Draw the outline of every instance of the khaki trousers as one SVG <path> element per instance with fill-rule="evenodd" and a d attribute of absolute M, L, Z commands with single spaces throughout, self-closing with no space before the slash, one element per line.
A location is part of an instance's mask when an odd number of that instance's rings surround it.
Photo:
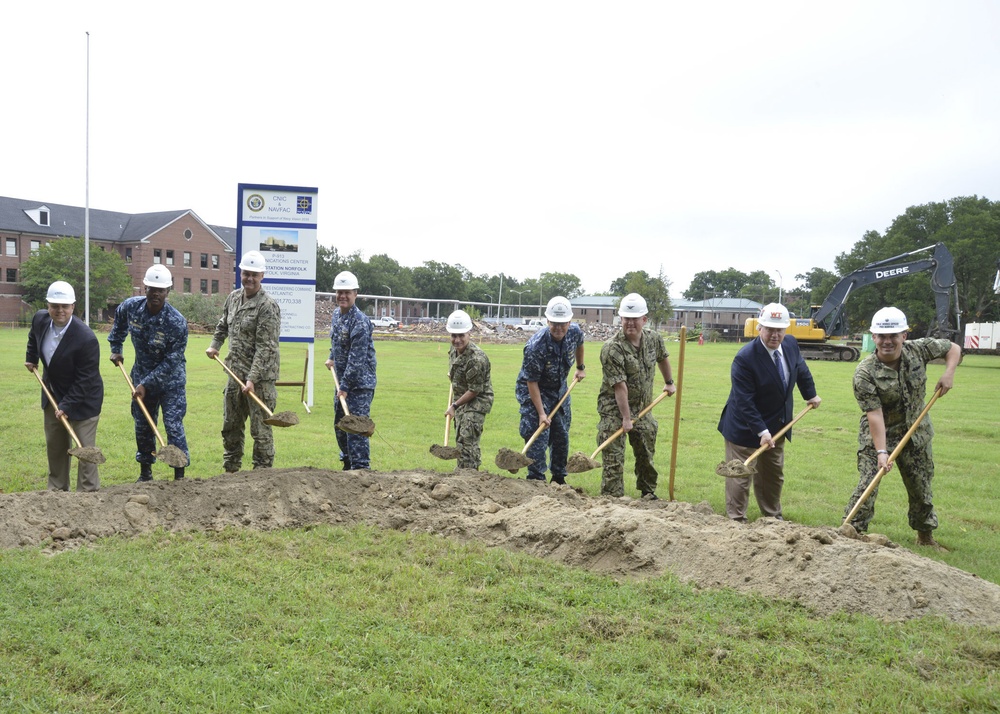
<path fill-rule="evenodd" d="M 62 422 L 56 417 L 54 409 L 50 403 L 44 410 L 44 427 L 49 468 L 48 483 L 48 490 L 68 491 L 70 482 L 70 467 L 73 457 L 68 454 L 68 450 L 76 446 Z M 100 487 L 100 482 L 97 464 L 88 463 L 78 459 L 77 474 L 77 491 L 97 491 Z M 96 446 L 96 437 L 99 415 L 88 419 L 80 421 L 68 420 L 80 440 L 82 446 Z"/>
<path fill-rule="evenodd" d="M 775 448 L 766 450 L 750 464 L 757 471 L 748 478 L 729 478 L 725 479 L 726 513 L 728 518 L 742 522 L 747 522 L 746 514 L 749 497 L 749 490 L 752 483 L 756 500 L 762 516 L 781 518 L 782 512 L 780 499 L 783 485 L 784 436 L 775 441 Z M 727 462 L 734 460 L 745 461 L 758 449 L 741 446 L 725 441 L 725 457 Z"/>

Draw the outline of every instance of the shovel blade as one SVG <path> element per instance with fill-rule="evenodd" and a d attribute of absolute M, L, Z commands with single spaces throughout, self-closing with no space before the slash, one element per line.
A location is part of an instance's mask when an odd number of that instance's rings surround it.
<path fill-rule="evenodd" d="M 716 474 L 726 478 L 739 478 L 744 479 L 749 477 L 757 471 L 751 466 L 746 464 L 742 461 L 737 459 L 726 462 L 720 462 L 715 469 Z"/>
<path fill-rule="evenodd" d="M 372 420 L 368 417 L 361 415 L 349 414 L 344 416 L 336 423 L 336 428 L 345 432 L 370 437 L 374 434 L 375 426 Z"/>
<path fill-rule="evenodd" d="M 188 464 L 188 459 L 182 450 L 176 446 L 168 443 L 157 452 L 157 458 L 165 463 L 169 466 L 176 468 L 185 468 Z"/>
<path fill-rule="evenodd" d="M 535 461 L 519 452 L 506 448 L 501 448 L 495 458 L 495 465 L 499 468 L 510 471 L 512 473 L 516 473 L 518 469 L 532 465 Z"/>
<path fill-rule="evenodd" d="M 281 427 L 289 427 L 299 424 L 299 417 L 293 412 L 287 411 L 285 412 L 277 413 L 264 420 L 264 423 L 272 426 Z"/>
<path fill-rule="evenodd" d="M 571 455 L 567 461 L 567 473 L 581 473 L 601 467 L 601 463 L 592 458 L 583 452 L 578 451 Z"/>
<path fill-rule="evenodd" d="M 445 460 L 456 460 L 460 455 L 460 449 L 456 447 L 444 446 L 434 444 L 430 448 L 430 453 L 438 458 Z"/>
<path fill-rule="evenodd" d="M 77 457 L 81 461 L 88 463 L 99 464 L 105 463 L 106 458 L 98 447 L 83 446 L 69 449 L 68 453 L 73 456 Z"/>

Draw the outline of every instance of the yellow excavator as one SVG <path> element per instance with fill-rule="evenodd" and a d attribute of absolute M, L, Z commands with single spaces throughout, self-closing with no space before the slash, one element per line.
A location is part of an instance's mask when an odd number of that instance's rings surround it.
<path fill-rule="evenodd" d="M 844 313 L 845 303 L 855 288 L 902 277 L 927 270 L 932 271 L 931 287 L 935 297 L 936 315 L 930 334 L 955 340 L 960 333 L 957 286 L 952 256 L 942 242 L 890 258 L 868 264 L 842 278 L 832 290 L 821 306 L 813 306 L 811 318 L 792 318 L 786 333 L 795 337 L 805 360 L 857 361 L 861 351 L 853 345 L 835 343 L 830 340 L 844 340 L 849 333 Z M 757 318 L 750 318 L 745 321 L 744 336 L 750 340 L 758 335 Z"/>

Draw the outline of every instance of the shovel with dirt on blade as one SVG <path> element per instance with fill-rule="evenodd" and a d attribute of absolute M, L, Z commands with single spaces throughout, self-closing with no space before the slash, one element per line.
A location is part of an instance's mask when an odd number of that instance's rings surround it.
<path fill-rule="evenodd" d="M 105 463 L 106 459 L 101 450 L 95 446 L 83 446 L 80 440 L 65 414 L 58 417 L 77 446 L 68 450 L 69 454 L 76 457 L 82 461 L 99 465 Z M 58 404 L 54 397 L 43 381 L 37 369 L 31 369 L 32 374 L 35 376 L 54 410 L 58 411 Z"/>
<path fill-rule="evenodd" d="M 751 464 L 763 453 L 772 447 L 768 443 L 759 448 L 744 461 L 736 459 L 718 464 L 715 470 L 716 474 L 728 478 L 747 478 L 757 471 Z M 798 421 L 816 406 L 810 403 L 790 422 L 783 427 L 771 438 L 775 442 L 780 438 Z"/>
<path fill-rule="evenodd" d="M 137 403 L 151 428 L 161 448 L 156 454 L 158 459 L 175 468 L 185 468 L 188 464 L 188 458 L 181 449 L 174 445 L 166 443 L 157 426 L 142 399 L 137 397 L 134 385 L 130 377 L 124 368 L 122 360 L 115 363 L 121 371 L 129 387 L 133 400 Z"/>
<path fill-rule="evenodd" d="M 505 448 L 501 448 L 495 458 L 496 467 L 507 470 L 515 475 L 519 469 L 533 464 L 534 460 L 526 456 L 526 452 L 538 437 L 548 428 L 549 424 L 542 421 L 520 452 Z M 569 385 L 566 391 L 548 415 L 550 419 L 556 414 L 578 381 L 575 377 Z"/>
<path fill-rule="evenodd" d="M 438 458 L 445 460 L 455 460 L 460 456 L 461 452 L 460 448 L 448 446 L 452 417 L 450 412 L 446 412 L 445 419 L 444 444 L 440 445 L 435 444 L 430 447 L 430 453 Z M 453 385 L 449 385 L 448 403 L 449 407 L 453 401 L 454 389 Z"/>
<path fill-rule="evenodd" d="M 335 391 L 341 405 L 344 415 L 336 424 L 336 428 L 348 433 L 356 434 L 371 438 L 375 431 L 375 426 L 373 422 L 369 417 L 362 415 L 351 414 L 347 404 L 345 396 L 341 392 L 339 381 L 337 377 L 335 367 L 330 366 L 330 370 L 335 386 Z"/>
<path fill-rule="evenodd" d="M 576 452 L 570 456 L 567 462 L 567 473 L 582 473 L 603 466 L 596 459 L 597 455 L 618 438 L 625 433 L 623 428 L 619 428 L 598 447 L 589 458 L 584 452 Z M 640 411 L 633 421 L 637 421 L 645 416 L 661 401 L 670 395 L 664 390 L 646 407 Z"/>
<path fill-rule="evenodd" d="M 275 414 L 271 410 L 252 390 L 244 392 L 252 398 L 267 416 L 263 423 L 271 426 L 282 427 L 288 427 L 296 425 L 300 422 L 296 413 L 289 411 L 282 412 Z M 219 363 L 234 381 L 243 388 L 246 389 L 246 385 L 216 354 L 211 357 Z"/>

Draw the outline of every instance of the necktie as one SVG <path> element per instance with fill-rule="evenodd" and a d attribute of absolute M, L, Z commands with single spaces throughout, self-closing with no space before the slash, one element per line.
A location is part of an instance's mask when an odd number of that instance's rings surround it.
<path fill-rule="evenodd" d="M 780 351 L 776 350 L 773 354 L 774 359 L 782 385 L 786 387 L 786 378 Z"/>

